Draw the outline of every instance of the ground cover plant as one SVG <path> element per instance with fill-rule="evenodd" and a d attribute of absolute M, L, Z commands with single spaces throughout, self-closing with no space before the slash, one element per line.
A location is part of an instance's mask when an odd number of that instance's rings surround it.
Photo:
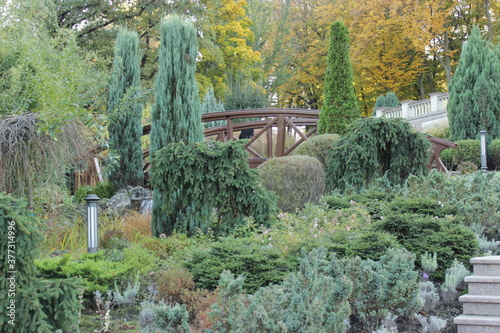
<path fill-rule="evenodd" d="M 483 194 L 490 204 L 500 199 L 496 190 L 500 184 L 498 175 L 477 173 L 450 177 L 434 171 L 425 177 L 411 177 L 402 185 L 390 185 L 384 178 L 376 180 L 371 188 L 329 194 L 315 204 L 308 204 L 301 210 L 290 213 L 280 213 L 273 225 L 257 225 L 251 218 L 225 238 L 212 233 L 153 237 L 148 229 L 141 227 L 135 231 L 130 226 L 148 225 L 151 221 L 134 212 L 125 217 L 108 217 L 109 238 L 97 254 L 85 254 L 85 242 L 65 243 L 70 246 L 61 257 L 59 250 L 36 261 L 38 276 L 53 284 L 63 278 L 78 278 L 84 290 L 81 332 L 91 332 L 91 327 L 113 331 L 147 332 L 157 329 L 199 332 L 219 332 L 246 322 L 254 328 L 287 326 L 291 330 L 297 329 L 296 318 L 290 313 L 301 313 L 301 322 L 335 327 L 338 332 L 375 332 L 394 326 L 405 332 L 417 332 L 427 325 L 446 325 L 451 329 L 451 319 L 459 313 L 460 282 L 470 269 L 468 259 L 493 249 L 485 245 L 492 241 L 487 230 L 499 223 L 498 207 L 476 200 Z M 314 293 L 334 295 L 349 307 L 337 303 L 336 311 L 311 313 L 307 306 L 317 304 Z M 294 291 L 298 284 L 310 288 L 308 296 Z M 268 315 L 265 320 L 257 315 L 263 307 Z M 447 198 L 440 197 L 439 192 L 449 194 Z M 334 290 L 344 290 L 342 296 Z M 305 306 L 299 312 L 298 303 Z"/>

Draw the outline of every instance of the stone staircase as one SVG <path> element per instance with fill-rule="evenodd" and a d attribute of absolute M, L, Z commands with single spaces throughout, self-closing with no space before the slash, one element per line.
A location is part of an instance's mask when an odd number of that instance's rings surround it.
<path fill-rule="evenodd" d="M 465 282 L 468 283 L 468 290 L 469 294 L 459 297 L 459 301 L 463 303 L 463 314 L 455 318 L 453 323 L 457 325 L 457 333 L 500 333 L 500 256 L 488 256 L 484 257 L 479 257 L 471 259 L 474 269 L 474 274 L 465 278 Z"/>

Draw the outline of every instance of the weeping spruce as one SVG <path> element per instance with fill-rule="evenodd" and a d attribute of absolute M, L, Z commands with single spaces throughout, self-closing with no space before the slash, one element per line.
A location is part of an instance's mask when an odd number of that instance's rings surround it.
<path fill-rule="evenodd" d="M 120 156 L 117 168 L 109 176 L 110 183 L 117 189 L 130 185 L 142 185 L 144 180 L 142 168 L 143 156 L 141 144 L 142 128 L 142 105 L 139 99 L 141 93 L 140 86 L 140 64 L 139 37 L 136 32 L 121 28 L 116 39 L 115 55 L 108 101 L 108 130 L 110 137 L 110 148 Z"/>
<path fill-rule="evenodd" d="M 486 130 L 489 138 L 500 136 L 500 54 L 494 51 L 490 43 L 482 39 L 479 29 L 476 25 L 468 39 L 464 44 L 458 66 L 451 82 L 449 94 L 449 101 L 447 106 L 451 137 L 453 141 L 479 138 L 480 130 Z"/>
<path fill-rule="evenodd" d="M 385 176 L 391 184 L 402 184 L 410 174 L 419 176 L 428 173 L 427 165 L 430 157 L 430 144 L 424 134 L 416 132 L 410 123 L 400 118 L 382 118 L 368 118 L 360 119 L 353 123 L 351 131 L 334 144 L 331 151 L 326 176 L 328 190 L 369 187 L 378 178 Z"/>
<path fill-rule="evenodd" d="M 350 42 L 346 26 L 341 21 L 337 21 L 331 25 L 330 34 L 330 40 L 324 86 L 324 102 L 320 114 L 320 118 L 318 124 L 318 131 L 321 135 L 325 133 L 344 134 L 347 132 L 347 126 L 353 121 L 361 116 L 361 111 L 358 104 L 353 85 L 354 80 L 352 67 L 349 54 Z"/>
<path fill-rule="evenodd" d="M 155 101 L 152 112 L 151 147 L 151 156 L 155 157 L 155 153 L 169 144 L 181 142 L 187 144 L 191 142 L 200 142 L 204 140 L 201 121 L 201 109 L 195 75 L 197 51 L 198 47 L 196 31 L 194 25 L 183 17 L 173 15 L 162 20 L 160 26 L 159 67 L 155 84 Z M 185 226 L 185 229 L 193 230 L 203 225 L 209 213 L 199 202 L 183 202 L 184 193 L 179 189 L 170 189 L 164 186 L 155 186 L 162 182 L 164 169 L 158 168 L 153 157 L 151 167 L 151 180 L 155 187 L 153 198 L 152 219 L 151 223 L 153 235 L 157 236 L 164 234 L 168 235 L 175 231 L 183 231 L 175 226 Z M 176 203 L 174 210 L 166 204 L 167 198 Z"/>

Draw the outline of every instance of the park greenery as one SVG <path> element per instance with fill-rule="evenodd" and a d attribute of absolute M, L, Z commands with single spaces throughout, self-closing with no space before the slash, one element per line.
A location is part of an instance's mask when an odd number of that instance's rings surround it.
<path fill-rule="evenodd" d="M 458 296 L 466 291 L 461 283 L 471 272 L 470 258 L 498 253 L 496 242 L 500 221 L 500 82 L 499 3 L 479 0 L 417 2 L 410 0 L 328 1 L 158 1 L 19 0 L 0 2 L 0 55 L 0 262 L 1 308 L 0 332 L 331 332 L 337 333 L 438 332 L 453 330 L 452 319 L 461 312 Z M 293 107 L 321 109 L 317 135 L 300 144 L 292 156 L 272 158 L 255 170 L 248 165 L 244 139 L 218 143 L 204 138 L 203 127 L 223 124 L 201 124 L 201 113 L 264 107 Z M 369 117 L 375 107 L 393 107 L 401 100 L 422 98 L 439 90 L 450 92 L 450 126 L 430 134 L 457 141 L 460 147 L 443 151 L 442 158 L 450 173 L 438 172 L 428 166 L 431 148 L 425 133 L 417 133 L 406 120 Z M 153 189 L 152 212 L 108 209 L 108 199 L 125 187 L 143 185 Z M 87 220 L 84 199 L 89 193 L 99 195 L 99 252 L 87 253 Z M 93 168 L 100 162 L 102 179 L 94 186 L 76 186 L 76 171 Z M 478 172 L 480 145 L 477 135 L 482 128 L 488 131 L 488 172 Z M 143 137 L 143 125 L 152 125 L 149 139 Z"/>

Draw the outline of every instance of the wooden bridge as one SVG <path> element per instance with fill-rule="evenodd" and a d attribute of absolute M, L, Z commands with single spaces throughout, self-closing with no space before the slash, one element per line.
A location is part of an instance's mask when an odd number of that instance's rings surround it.
<path fill-rule="evenodd" d="M 226 142 L 230 140 L 238 140 L 234 133 L 248 130 L 254 130 L 253 134 L 245 144 L 245 147 L 251 155 L 248 160 L 251 167 L 255 167 L 272 157 L 280 157 L 287 156 L 299 145 L 317 132 L 317 122 L 319 118 L 320 110 L 298 109 L 248 109 L 242 110 L 228 111 L 204 114 L 202 116 L 202 122 L 207 122 L 225 120 L 225 125 L 208 128 L 204 130 L 205 137 L 213 138 L 217 141 Z M 254 145 L 259 142 L 266 148 L 258 150 Z M 259 120 L 240 122 L 237 121 L 250 118 L 258 118 Z M 294 138 L 293 142 L 287 145 L 287 136 Z"/>
<path fill-rule="evenodd" d="M 245 148 L 252 155 L 247 159 L 251 167 L 255 168 L 270 158 L 288 156 L 299 145 L 317 132 L 317 126 L 320 110 L 308 109 L 244 109 L 202 114 L 202 122 L 207 123 L 215 121 L 224 121 L 225 125 L 207 128 L 204 131 L 205 137 L 224 142 L 231 140 L 238 140 L 235 134 L 242 131 L 249 130 L 256 131 L 245 144 Z M 440 157 L 441 152 L 447 148 L 456 148 L 458 144 L 431 136 L 427 136 L 434 148 L 429 163 L 429 168 L 436 167 L 439 171 L 448 172 Z M 144 126 L 144 136 L 149 134 L 151 126 Z M 239 120 L 247 120 L 253 118 L 258 120 L 239 122 Z M 149 156 L 149 150 L 145 150 L 144 157 Z M 260 143 L 260 149 L 255 148 L 256 143 Z M 287 137 L 292 138 L 291 142 L 287 142 Z M 146 163 L 144 171 L 150 166 Z"/>
<path fill-rule="evenodd" d="M 214 121 L 226 121 L 224 125 L 204 129 L 205 137 L 224 142 L 231 140 L 237 140 L 236 133 L 247 130 L 254 130 L 253 134 L 245 144 L 245 147 L 251 156 L 247 159 L 250 166 L 254 168 L 263 163 L 269 158 L 287 156 L 299 145 L 317 132 L 317 125 L 320 111 L 307 109 L 246 109 L 203 114 L 201 122 L 208 123 Z M 456 148 L 457 144 L 428 135 L 428 140 L 433 144 L 433 151 L 429 163 L 429 168 L 436 167 L 439 171 L 448 172 L 440 157 L 442 150 L 449 148 Z M 82 186 L 86 182 L 84 176 L 97 176 L 96 171 L 86 170 L 83 176 L 80 175 Z M 144 149 L 143 156 L 146 161 L 143 169 L 145 173 L 149 166 L 147 159 L 149 155 L 149 149 Z M 143 129 L 143 135 L 149 135 L 152 125 L 146 125 Z M 100 149 L 94 153 L 98 155 L 104 148 Z M 244 121 L 250 119 L 258 119 L 256 120 Z"/>

